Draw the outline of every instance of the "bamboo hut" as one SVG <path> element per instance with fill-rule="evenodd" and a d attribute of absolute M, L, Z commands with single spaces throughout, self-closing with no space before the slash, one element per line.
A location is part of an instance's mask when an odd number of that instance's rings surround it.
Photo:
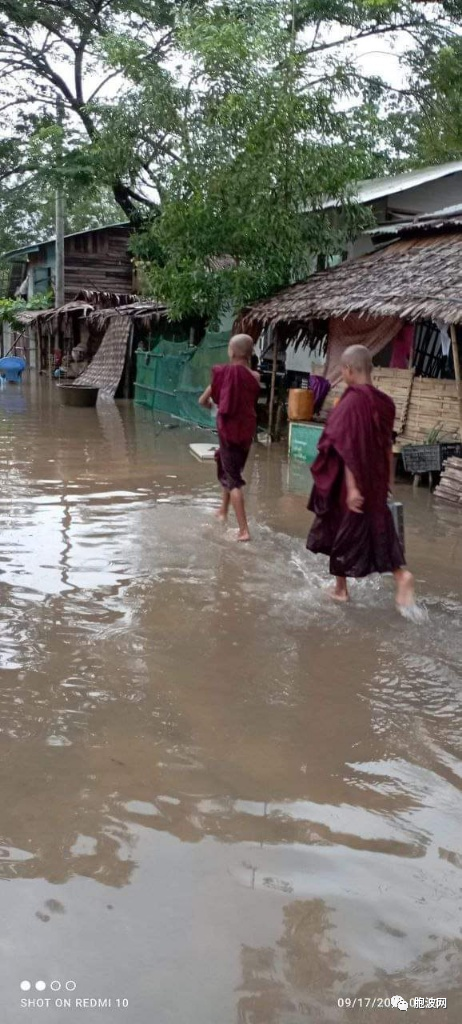
<path fill-rule="evenodd" d="M 115 394 L 122 380 L 124 397 L 130 397 L 133 383 L 133 353 L 135 344 L 142 343 L 142 339 L 158 329 L 160 323 L 168 331 L 166 306 L 152 301 L 141 301 L 135 296 L 89 291 L 82 291 L 70 302 L 59 308 L 22 312 L 17 317 L 24 333 L 33 333 L 37 370 L 51 373 L 56 353 L 60 352 L 67 377 L 76 377 L 80 383 L 90 383 L 111 395 Z M 16 336 L 15 345 L 22 339 L 20 333 Z"/>
<path fill-rule="evenodd" d="M 398 239 L 359 258 L 344 263 L 334 269 L 321 272 L 243 310 L 236 325 L 256 338 L 265 330 L 271 331 L 273 338 L 273 360 L 276 367 L 279 350 L 290 342 L 313 348 L 324 338 L 326 347 L 325 374 L 335 388 L 340 379 L 341 351 L 350 344 L 364 343 L 375 357 L 390 343 L 404 324 L 428 325 L 432 330 L 436 323 L 449 326 L 455 380 L 432 379 L 418 382 L 415 377 L 406 403 L 407 415 L 401 425 L 402 438 L 406 441 L 406 424 L 412 412 L 414 439 L 423 438 L 427 429 L 439 423 L 452 435 L 462 429 L 462 398 L 458 325 L 462 325 L 462 213 L 422 218 L 400 228 Z M 378 232 L 376 240 L 383 242 Z"/>

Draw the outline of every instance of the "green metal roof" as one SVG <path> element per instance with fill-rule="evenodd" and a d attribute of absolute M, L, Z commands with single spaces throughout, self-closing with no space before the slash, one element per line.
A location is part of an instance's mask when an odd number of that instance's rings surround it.
<path fill-rule="evenodd" d="M 0 259 L 4 260 L 8 260 L 17 261 L 20 257 L 25 256 L 30 253 L 39 251 L 40 244 L 32 243 L 18 249 L 9 251 L 1 254 Z"/>

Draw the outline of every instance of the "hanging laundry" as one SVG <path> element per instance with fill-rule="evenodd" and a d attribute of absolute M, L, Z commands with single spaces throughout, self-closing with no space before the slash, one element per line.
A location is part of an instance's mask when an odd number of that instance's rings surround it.
<path fill-rule="evenodd" d="M 327 395 L 330 390 L 331 386 L 330 382 L 324 377 L 318 375 L 310 374 L 309 387 L 314 393 L 315 399 L 314 412 L 317 413 L 321 410 L 322 406 Z"/>

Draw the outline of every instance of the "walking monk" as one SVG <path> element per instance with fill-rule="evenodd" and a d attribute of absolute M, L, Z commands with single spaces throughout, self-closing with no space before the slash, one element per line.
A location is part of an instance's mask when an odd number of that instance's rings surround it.
<path fill-rule="evenodd" d="M 216 454 L 218 478 L 222 486 L 222 505 L 216 516 L 226 522 L 230 502 L 234 509 L 239 527 L 237 540 L 245 542 L 250 540 L 242 489 L 245 484 L 242 474 L 256 430 L 256 406 L 260 388 L 260 376 L 250 366 L 254 342 L 250 336 L 242 334 L 231 337 L 228 349 L 230 363 L 213 366 L 211 383 L 200 397 L 199 404 L 209 408 L 213 401 L 218 408 L 217 421 L 219 440 L 219 449 Z"/>
<path fill-rule="evenodd" d="M 373 573 L 394 573 L 397 605 L 406 608 L 414 603 L 413 575 L 405 568 L 405 559 L 387 502 L 392 462 L 392 437 L 395 409 L 392 399 L 373 386 L 371 378 L 372 362 L 368 349 L 358 344 L 345 349 L 342 360 L 342 377 L 348 388 L 330 415 L 318 445 L 318 455 L 312 467 L 314 483 L 308 506 L 317 516 L 306 540 L 309 551 L 330 555 L 330 573 L 337 578 L 330 596 L 339 601 L 348 601 L 347 577 L 361 578 Z"/>

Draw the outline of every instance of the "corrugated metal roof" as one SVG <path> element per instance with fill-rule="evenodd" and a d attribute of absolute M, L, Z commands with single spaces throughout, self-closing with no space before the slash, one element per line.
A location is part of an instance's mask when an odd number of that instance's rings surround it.
<path fill-rule="evenodd" d="M 450 233 L 462 231 L 462 203 L 421 215 L 411 220 L 397 221 L 376 226 L 364 232 L 376 239 L 383 237 L 414 235 L 436 233 L 443 231 Z"/>
<path fill-rule="evenodd" d="M 462 215 L 462 203 L 449 206 L 430 213 L 423 214 L 418 218 L 419 220 L 438 219 L 443 219 L 458 215 Z"/>
<path fill-rule="evenodd" d="M 17 257 L 33 252 L 37 252 L 41 246 L 55 243 L 56 236 L 37 242 L 36 241 L 16 249 L 0 254 L 0 259 L 9 259 L 13 260 Z M 111 229 L 125 227 L 129 226 L 130 221 L 123 221 L 89 228 L 74 232 L 65 235 L 66 239 L 83 235 L 97 231 L 101 231 Z"/>
<path fill-rule="evenodd" d="M 354 198 L 361 204 L 369 203 L 389 195 L 393 195 L 451 175 L 462 172 L 462 161 L 453 161 L 442 164 L 436 165 L 375 179 L 370 179 L 359 182 L 353 193 Z M 336 200 L 329 200 L 324 205 L 324 209 L 339 205 Z"/>
<path fill-rule="evenodd" d="M 392 222 L 393 223 L 376 224 L 373 228 L 369 228 L 363 231 L 363 234 L 371 236 L 381 235 L 398 236 L 403 229 L 412 227 L 415 221 L 411 220 L 412 221 Z"/>
<path fill-rule="evenodd" d="M 31 243 L 20 248 L 3 253 L 0 255 L 0 259 L 8 260 L 9 259 L 14 260 L 18 257 L 26 256 L 30 253 L 39 251 L 40 245 L 46 243 Z"/>

